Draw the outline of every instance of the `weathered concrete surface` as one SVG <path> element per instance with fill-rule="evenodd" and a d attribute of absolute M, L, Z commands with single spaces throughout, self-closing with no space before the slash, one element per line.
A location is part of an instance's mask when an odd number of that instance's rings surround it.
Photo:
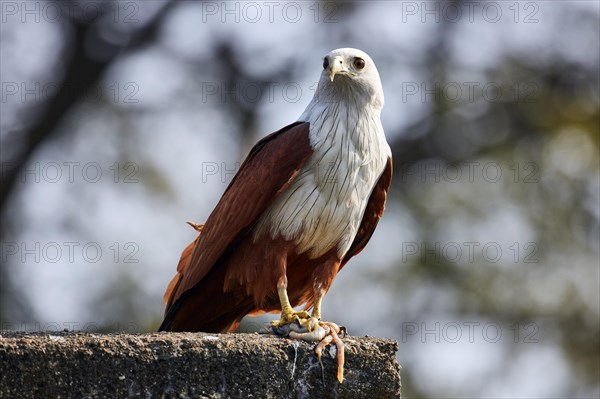
<path fill-rule="evenodd" d="M 337 365 L 333 345 L 323 351 L 322 368 L 313 352 L 314 344 L 254 334 L 155 333 L 151 334 L 95 334 L 68 332 L 55 333 L 21 333 L 0 331 L 0 398 L 262 398 L 400 398 L 400 368 L 395 359 L 397 341 L 366 337 L 345 337 L 346 348 L 345 379 L 341 385 L 336 380 Z"/>

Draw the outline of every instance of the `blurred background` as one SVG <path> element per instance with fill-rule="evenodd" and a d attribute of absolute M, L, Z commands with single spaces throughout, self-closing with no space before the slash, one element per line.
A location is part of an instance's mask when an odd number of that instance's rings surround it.
<path fill-rule="evenodd" d="M 385 216 L 368 246 L 339 275 L 324 302 L 324 318 L 346 325 L 350 333 L 398 339 L 404 398 L 467 397 L 490 398 L 591 398 L 600 396 L 599 220 L 600 216 L 599 133 L 600 8 L 598 1 L 397 1 L 327 2 L 1 1 L 1 205 L 0 329 L 154 332 L 162 319 L 162 295 L 183 249 L 196 235 L 184 221 L 204 222 L 255 140 L 296 120 L 312 97 L 324 54 L 337 47 L 357 47 L 369 53 L 378 66 L 386 97 L 382 120 L 394 157 L 394 179 Z M 247 318 L 240 330 L 255 331 L 266 319 Z"/>

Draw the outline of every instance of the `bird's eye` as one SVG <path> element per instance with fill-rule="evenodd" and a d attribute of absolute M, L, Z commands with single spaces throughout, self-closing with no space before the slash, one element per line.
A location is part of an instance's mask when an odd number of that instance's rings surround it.
<path fill-rule="evenodd" d="M 328 68 L 329 64 L 329 61 L 327 57 L 326 56 L 323 60 L 323 69 L 324 69 Z"/>
<path fill-rule="evenodd" d="M 357 57 L 353 59 L 353 64 L 356 69 L 361 70 L 365 67 L 365 63 L 364 59 Z"/>

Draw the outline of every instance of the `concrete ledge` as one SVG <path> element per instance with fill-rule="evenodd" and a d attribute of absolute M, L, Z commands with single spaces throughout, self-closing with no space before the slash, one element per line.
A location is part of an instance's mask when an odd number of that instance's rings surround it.
<path fill-rule="evenodd" d="M 313 352 L 314 344 L 254 334 L 156 333 L 150 334 L 94 334 L 71 332 L 43 333 L 0 332 L 0 396 L 8 398 L 39 398 L 43 397 L 80 398 L 187 398 L 400 398 L 400 367 L 396 361 L 397 341 L 368 337 L 346 337 L 344 341 L 346 348 L 345 381 L 340 385 L 336 379 L 335 349 L 330 345 L 322 354 L 322 368 Z"/>

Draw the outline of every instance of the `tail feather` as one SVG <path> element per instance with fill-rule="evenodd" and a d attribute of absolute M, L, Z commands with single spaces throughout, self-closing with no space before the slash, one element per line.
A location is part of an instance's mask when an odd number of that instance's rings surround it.
<path fill-rule="evenodd" d="M 184 250 L 181 255 L 176 271 L 177 269 L 176 275 L 172 279 L 168 285 L 163 296 L 163 303 L 167 304 L 167 308 L 165 311 L 166 314 L 168 308 L 172 301 L 172 297 L 182 277 L 182 273 L 190 259 L 198 242 L 199 234 Z M 185 222 L 192 227 L 200 234 L 204 226 L 203 224 L 197 224 L 193 222 L 189 221 Z"/>
<path fill-rule="evenodd" d="M 167 308 L 163 322 L 158 331 L 198 332 L 196 331 L 219 333 L 235 330 L 240 321 L 245 315 L 253 310 L 254 305 L 251 297 L 241 297 L 232 292 L 223 292 L 224 268 L 215 268 L 193 288 L 184 293 L 177 301 Z"/>

